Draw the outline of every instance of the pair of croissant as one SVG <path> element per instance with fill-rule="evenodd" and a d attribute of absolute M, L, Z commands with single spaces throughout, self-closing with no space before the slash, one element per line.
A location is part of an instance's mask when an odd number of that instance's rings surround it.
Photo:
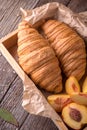
<path fill-rule="evenodd" d="M 61 68 L 60 70 L 60 66 L 68 78 L 71 75 L 75 76 L 79 81 L 85 72 L 86 62 L 86 57 L 85 46 L 84 42 L 76 32 L 74 31 L 69 27 L 63 23 L 59 22 L 55 20 L 48 20 L 47 22 L 43 24 L 42 28 L 45 34 L 46 38 L 43 38 L 41 34 L 34 28 L 33 28 L 31 24 L 30 24 L 25 21 L 23 21 L 19 24 L 18 29 L 18 51 L 17 49 L 19 59 L 19 63 L 23 69 L 31 78 L 35 83 L 35 84 L 48 91 L 57 93 L 61 92 L 63 88 L 62 83 Z M 47 37 L 48 41 L 46 39 Z M 60 61 L 60 65 L 59 63 Z"/>

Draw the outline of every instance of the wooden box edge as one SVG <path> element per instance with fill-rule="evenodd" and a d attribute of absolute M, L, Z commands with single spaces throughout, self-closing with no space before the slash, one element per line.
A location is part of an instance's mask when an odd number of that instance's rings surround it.
<path fill-rule="evenodd" d="M 1 52 L 8 62 L 16 72 L 21 79 L 22 79 L 23 83 L 25 83 L 24 85 L 26 88 L 26 84 L 25 81 L 28 83 L 30 83 L 35 84 L 33 82 L 25 73 L 15 60 L 13 56 L 12 56 L 8 50 L 10 49 L 8 48 L 10 48 L 15 45 L 15 44 L 17 40 L 17 32 L 19 31 L 16 30 L 6 36 L 0 40 L 0 50 Z M 53 118 L 51 118 L 54 123 L 58 128 L 60 130 L 64 130 L 62 129 L 67 130 L 68 130 L 68 129 L 64 123 L 62 122 L 64 121 L 59 121 Z M 56 113 L 57 114 L 55 111 L 55 110 L 53 110 L 55 114 Z M 26 81 L 24 78 L 25 75 L 26 79 Z M 37 89 L 39 92 L 38 88 Z"/>

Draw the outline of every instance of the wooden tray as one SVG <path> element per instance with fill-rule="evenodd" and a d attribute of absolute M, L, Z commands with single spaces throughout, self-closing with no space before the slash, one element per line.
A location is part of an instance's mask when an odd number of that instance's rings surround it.
<path fill-rule="evenodd" d="M 15 31 L 9 34 L 0 40 L 0 50 L 1 52 L 8 62 L 13 68 L 22 80 L 23 82 L 24 87 L 26 87 L 26 83 L 30 85 L 34 83 L 31 81 L 31 80 L 25 73 L 19 65 L 18 63 L 17 48 L 17 30 L 15 30 Z M 56 115 L 56 117 L 53 118 L 53 117 L 50 117 L 58 128 L 60 130 L 68 130 L 68 129 L 65 125 L 60 117 L 55 111 L 54 109 L 53 111 L 53 108 L 49 105 L 47 101 L 46 102 L 50 108 L 51 108 L 54 114 L 54 116 Z M 38 89 L 35 85 L 33 86 L 37 88 L 35 89 Z M 52 116 L 52 115 L 53 114 L 49 115 Z M 25 80 L 24 78 L 25 76 Z"/>
<path fill-rule="evenodd" d="M 26 81 L 28 85 L 29 84 L 33 84 L 33 82 L 31 80 L 25 73 L 19 65 L 18 63 L 17 48 L 17 30 L 15 30 L 15 31 L 9 34 L 5 37 L 0 40 L 1 44 L 0 45 L 0 51 L 1 51 L 3 55 L 6 59 L 16 72 L 22 80 L 25 87 L 26 87 Z M 55 118 L 51 118 L 58 128 L 58 129 L 63 130 L 68 130 L 68 129 L 63 122 L 64 121 L 59 121 Z M 87 73 L 87 69 L 86 68 L 86 72 L 85 74 L 80 82 L 80 84 L 82 84 L 84 80 L 85 76 L 86 78 Z M 58 119 L 59 117 L 59 116 L 53 109 L 53 111 L 56 116 L 58 115 Z M 47 95 L 43 93 L 45 96 Z M 25 81 L 24 79 L 25 76 Z M 36 86 L 35 87 L 38 89 Z M 51 107 L 50 104 L 49 106 Z"/>

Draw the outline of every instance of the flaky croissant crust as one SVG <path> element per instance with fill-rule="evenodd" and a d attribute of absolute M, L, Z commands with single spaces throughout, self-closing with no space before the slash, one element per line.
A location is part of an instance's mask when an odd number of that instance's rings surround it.
<path fill-rule="evenodd" d="M 23 21 L 19 24 L 18 29 L 18 51 L 17 49 L 19 59 L 19 63 L 20 65 L 27 74 L 29 74 L 29 75 L 34 82 L 42 88 L 48 91 L 55 92 L 61 92 L 62 90 L 62 80 L 61 71 L 59 65 L 59 63 L 52 48 L 51 48 L 46 40 L 39 34 L 37 30 L 32 27 L 32 25 L 31 25 L 25 21 Z"/>
<path fill-rule="evenodd" d="M 85 72 L 86 64 L 86 55 L 85 44 L 83 40 L 75 31 L 65 24 L 56 20 L 48 20 L 47 22 L 43 24 L 42 28 L 45 34 L 45 36 L 49 41 L 51 45 L 55 51 L 58 58 L 61 64 L 61 67 L 63 71 L 67 77 L 71 76 L 71 75 L 76 77 L 79 81 L 81 79 Z"/>

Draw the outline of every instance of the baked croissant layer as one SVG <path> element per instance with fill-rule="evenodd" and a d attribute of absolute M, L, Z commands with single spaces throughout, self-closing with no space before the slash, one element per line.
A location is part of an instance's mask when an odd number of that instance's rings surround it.
<path fill-rule="evenodd" d="M 35 84 L 40 86 L 42 88 L 48 91 L 57 93 L 62 91 L 62 80 L 61 71 L 60 69 L 58 60 L 53 50 L 49 45 L 47 41 L 39 34 L 37 30 L 32 27 L 32 25 L 25 21 L 21 21 L 23 22 L 19 23 L 18 30 L 18 51 L 17 49 L 19 59 L 19 63 L 20 65 L 23 69 L 31 78 L 35 83 Z"/>
<path fill-rule="evenodd" d="M 67 77 L 72 76 L 70 75 L 74 76 L 79 80 L 81 79 L 85 72 L 86 64 L 86 55 L 85 44 L 83 40 L 75 31 L 65 24 L 56 20 L 48 20 L 47 22 L 43 24 L 42 28 L 44 32 L 45 36 L 48 40 L 55 51 L 58 58 L 60 62 L 61 66 L 61 67 L 63 71 Z"/>

